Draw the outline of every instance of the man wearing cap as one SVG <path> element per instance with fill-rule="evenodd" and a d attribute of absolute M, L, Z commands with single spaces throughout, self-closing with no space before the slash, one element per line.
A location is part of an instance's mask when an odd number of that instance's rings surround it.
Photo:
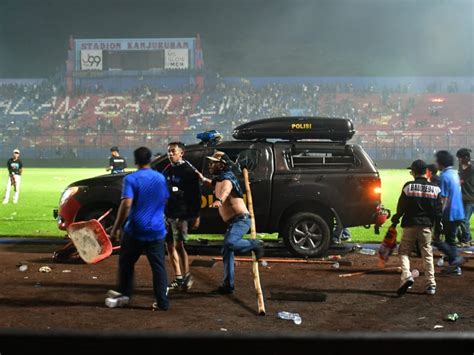
<path fill-rule="evenodd" d="M 111 156 L 109 159 L 109 167 L 105 169 L 107 170 L 105 171 L 111 171 L 111 174 L 123 173 L 127 167 L 126 159 L 120 156 L 118 147 L 113 147 L 109 150 L 111 150 Z"/>
<path fill-rule="evenodd" d="M 14 204 L 18 203 L 21 181 L 21 177 L 23 166 L 22 162 L 19 157 L 20 157 L 20 151 L 14 148 L 12 157 L 7 162 L 7 166 L 9 177 L 6 187 L 5 195 L 3 200 L 3 204 L 7 204 L 9 202 L 11 187 L 13 186 L 14 191 L 13 200 Z"/>
<path fill-rule="evenodd" d="M 402 217 L 402 224 L 403 232 L 399 248 L 402 271 L 400 287 L 397 292 L 400 295 L 404 295 L 413 284 L 414 280 L 410 270 L 410 261 L 409 256 L 418 241 L 420 246 L 423 262 L 426 285 L 425 293 L 431 295 L 436 294 L 436 287 L 432 248 L 431 246 L 432 236 L 432 227 L 439 228 L 442 214 L 441 189 L 432 183 L 428 182 L 426 175 L 427 166 L 425 162 L 421 160 L 415 160 L 408 169 L 415 179 L 404 184 L 398 203 L 396 213 L 392 218 L 392 223 L 395 227 Z"/>
<path fill-rule="evenodd" d="M 222 251 L 224 268 L 224 276 L 222 285 L 215 292 L 221 294 L 231 294 L 234 290 L 234 252 L 240 252 L 245 253 L 254 251 L 258 261 L 263 255 L 263 249 L 260 242 L 255 240 L 244 240 L 243 237 L 250 229 L 251 221 L 249 212 L 243 200 L 243 193 L 239 183 L 231 168 L 232 163 L 226 154 L 223 152 L 216 151 L 212 156 L 206 157 L 209 161 L 209 171 L 213 176 L 212 180 L 204 177 L 201 173 L 198 172 L 200 179 L 205 183 L 214 187 L 215 200 L 211 206 L 213 208 L 217 208 L 222 219 L 228 225 L 224 238 L 224 243 Z"/>
<path fill-rule="evenodd" d="M 456 233 L 459 226 L 464 220 L 464 209 L 462 199 L 461 186 L 459 176 L 453 168 L 454 162 L 454 158 L 452 154 L 442 149 L 435 154 L 438 167 L 441 172 L 439 185 L 441 189 L 441 196 L 443 205 L 442 224 L 443 226 L 442 231 L 445 237 L 445 241 L 440 240 L 440 233 L 435 233 L 434 244 L 448 259 L 449 267 L 444 270 L 448 272 L 454 272 L 461 276 L 461 265 L 466 262 L 465 258 L 458 256 L 456 241 Z"/>
<path fill-rule="evenodd" d="M 464 210 L 465 216 L 463 221 L 460 226 L 461 234 L 461 242 L 468 246 L 473 244 L 470 229 L 470 221 L 474 207 L 474 170 L 471 164 L 471 155 L 470 157 L 471 150 L 467 148 L 462 148 L 456 152 L 459 163 L 459 173 Z"/>

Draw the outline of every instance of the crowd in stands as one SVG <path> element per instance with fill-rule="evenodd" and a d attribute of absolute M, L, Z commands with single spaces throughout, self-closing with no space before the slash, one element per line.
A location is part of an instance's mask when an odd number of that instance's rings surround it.
<path fill-rule="evenodd" d="M 10 142 L 16 137 L 27 139 L 35 145 L 52 144 L 48 136 L 60 137 L 56 141 L 73 145 L 92 144 L 109 144 L 97 136 L 108 136 L 116 142 L 116 136 L 122 137 L 123 141 L 116 144 L 136 144 L 140 142 L 165 143 L 170 138 L 193 142 L 198 132 L 217 128 L 228 140 L 234 127 L 249 120 L 271 117 L 300 115 L 349 118 L 353 120 L 357 130 L 356 140 L 364 145 L 374 143 L 375 136 L 384 149 L 388 146 L 403 145 L 402 138 L 406 134 L 414 149 L 423 149 L 429 146 L 420 139 L 413 140 L 412 135 L 435 136 L 437 140 L 445 142 L 449 136 L 473 133 L 474 117 L 472 105 L 473 93 L 459 92 L 455 81 L 441 92 L 435 90 L 435 86 L 428 86 L 424 92 L 416 92 L 408 84 L 389 87 L 379 87 L 372 85 L 362 88 L 355 88 L 351 83 L 333 84 L 273 84 L 257 87 L 245 80 L 231 84 L 221 81 L 211 88 L 199 92 L 188 88 L 179 92 L 175 92 L 144 86 L 122 93 L 108 93 L 98 85 L 91 89 L 78 92 L 72 97 L 65 96 L 64 87 L 47 81 L 31 85 L 0 84 L 0 142 Z M 390 141 L 389 135 L 398 136 L 397 143 Z M 145 137 L 141 142 L 139 136 Z"/>

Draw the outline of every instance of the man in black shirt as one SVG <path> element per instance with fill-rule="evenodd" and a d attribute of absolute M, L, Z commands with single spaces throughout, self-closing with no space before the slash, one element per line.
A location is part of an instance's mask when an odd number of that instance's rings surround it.
<path fill-rule="evenodd" d="M 105 169 L 107 170 L 105 171 L 111 171 L 112 174 L 123 173 L 127 167 L 126 159 L 120 156 L 118 147 L 113 147 L 109 150 L 111 150 L 111 156 L 109 159 L 109 167 Z"/>
<path fill-rule="evenodd" d="M 21 177 L 23 165 L 20 159 L 20 151 L 14 148 L 12 157 L 7 162 L 7 166 L 9 177 L 7 182 L 5 195 L 3 200 L 3 204 L 8 204 L 9 200 L 12 185 L 14 190 L 13 201 L 14 204 L 18 203 L 21 181 Z"/>
<path fill-rule="evenodd" d="M 415 160 L 409 168 L 411 173 L 414 177 L 414 181 L 407 182 L 404 186 L 398 202 L 396 214 L 392 218 L 392 224 L 396 226 L 403 216 L 401 225 L 403 229 L 403 233 L 399 248 L 399 252 L 402 270 L 401 283 L 397 293 L 401 295 L 405 294 L 409 287 L 413 286 L 414 280 L 410 270 L 410 265 L 409 254 L 414 248 L 416 242 L 419 242 L 423 259 L 426 287 L 425 294 L 434 295 L 436 291 L 436 285 L 434 273 L 433 255 L 431 246 L 433 225 L 439 230 L 442 214 L 441 188 L 427 181 L 426 176 L 427 164 L 421 160 Z"/>
<path fill-rule="evenodd" d="M 199 215 L 201 204 L 201 193 L 199 179 L 195 169 L 190 163 L 183 159 L 185 149 L 185 145 L 180 142 L 173 142 L 168 145 L 168 156 L 170 163 L 164 168 L 163 173 L 167 180 L 170 193 L 170 197 L 166 206 L 165 213 L 169 227 L 167 238 L 168 253 L 170 257 L 170 261 L 175 273 L 175 280 L 170 283 L 169 289 L 177 289 L 186 290 L 191 288 L 193 281 L 190 271 L 188 257 L 184 244 L 187 238 L 188 228 L 197 229 L 199 222 Z"/>
<path fill-rule="evenodd" d="M 470 230 L 470 221 L 474 207 L 474 170 L 471 164 L 471 155 L 470 157 L 471 150 L 467 148 L 462 148 L 456 153 L 459 163 L 459 175 L 461 183 L 462 197 L 464 207 L 465 217 L 460 226 L 461 234 L 461 238 L 460 242 L 463 243 L 463 246 L 468 246 L 472 244 L 472 238 Z"/>

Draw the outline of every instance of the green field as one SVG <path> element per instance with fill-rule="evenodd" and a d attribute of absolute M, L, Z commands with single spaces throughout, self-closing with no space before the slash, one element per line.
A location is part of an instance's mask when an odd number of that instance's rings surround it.
<path fill-rule="evenodd" d="M 20 198 L 18 204 L 0 205 L 0 236 L 61 237 L 66 233 L 57 229 L 55 220 L 53 218 L 53 209 L 57 208 L 60 194 L 69 183 L 81 179 L 96 176 L 104 173 L 104 169 L 35 168 L 26 168 L 22 177 L 22 182 Z M 406 170 L 381 170 L 382 184 L 382 199 L 385 207 L 395 211 L 397 201 L 402 185 L 411 177 Z M 369 242 L 380 241 L 381 236 L 374 235 L 373 228 L 365 229 L 361 227 L 351 229 L 353 241 L 362 242 Z M 7 173 L 0 180 L 0 187 L 4 190 L 7 180 Z M 210 235 L 203 238 L 214 238 Z M 274 236 L 266 236 L 266 238 L 274 238 Z M 387 222 L 384 227 L 389 227 Z"/>

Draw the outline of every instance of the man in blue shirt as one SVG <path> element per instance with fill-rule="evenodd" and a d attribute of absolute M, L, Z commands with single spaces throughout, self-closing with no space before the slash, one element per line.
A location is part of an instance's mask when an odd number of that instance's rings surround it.
<path fill-rule="evenodd" d="M 440 232 L 436 233 L 435 238 L 435 246 L 447 256 L 449 264 L 447 271 L 455 271 L 459 276 L 461 272 L 460 266 L 466 261 L 463 257 L 458 257 L 456 242 L 456 231 L 460 224 L 464 219 L 464 210 L 462 200 L 460 180 L 457 172 L 453 169 L 454 161 L 453 155 L 448 152 L 443 150 L 436 153 L 436 162 L 441 172 L 439 183 L 441 190 L 441 195 L 443 206 L 443 213 L 442 218 L 443 230 L 445 237 L 445 241 L 438 240 Z"/>
<path fill-rule="evenodd" d="M 140 147 L 134 151 L 135 163 L 138 167 L 138 171 L 128 175 L 124 178 L 121 204 L 119 208 L 117 218 L 110 234 L 111 240 L 118 240 L 120 236 L 120 230 L 125 220 L 124 234 L 122 239 L 119 260 L 119 270 L 118 291 L 109 290 L 106 305 L 111 308 L 123 306 L 128 304 L 133 290 L 134 266 L 144 250 L 153 272 L 153 285 L 156 301 L 151 308 L 155 310 L 167 310 L 169 306 L 167 294 L 167 278 L 165 266 L 165 242 L 166 230 L 164 216 L 164 210 L 169 194 L 166 181 L 163 175 L 151 169 L 150 164 L 152 153 L 147 147 Z"/>

